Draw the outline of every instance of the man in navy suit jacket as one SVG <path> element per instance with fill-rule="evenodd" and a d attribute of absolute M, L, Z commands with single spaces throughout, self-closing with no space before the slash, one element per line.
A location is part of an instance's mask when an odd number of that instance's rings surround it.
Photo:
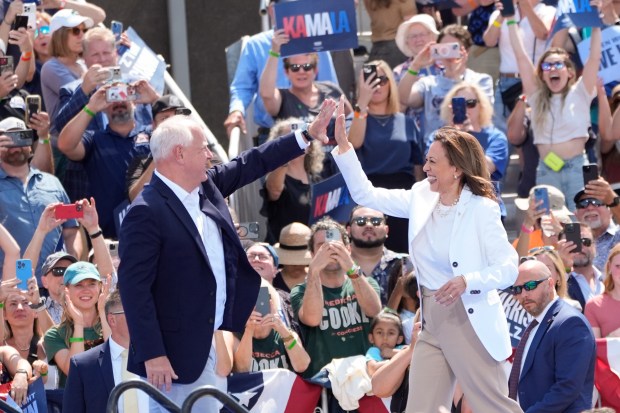
<path fill-rule="evenodd" d="M 236 190 L 303 154 L 309 140 L 319 138 L 326 143 L 325 130 L 335 108 L 335 102 L 329 100 L 324 102 L 321 112 L 305 132 L 298 131 L 245 152 L 228 163 L 211 167 L 212 154 L 209 150 L 205 133 L 197 123 L 186 117 L 176 116 L 164 121 L 153 133 L 150 145 L 155 164 L 155 171 L 151 182 L 134 201 L 122 224 L 119 248 L 120 257 L 119 282 L 131 337 L 129 370 L 147 378 L 151 384 L 166 391 L 168 396 L 179 405 L 197 385 L 216 384 L 214 372 L 215 355 L 211 345 L 214 329 L 241 331 L 255 305 L 260 279 L 249 263 L 236 232 L 225 199 Z"/>
<path fill-rule="evenodd" d="M 518 385 L 518 400 L 525 413 L 539 412 L 558 413 L 578 413 L 592 408 L 592 397 L 594 381 L 594 366 L 596 354 L 595 340 L 588 321 L 581 313 L 557 297 L 550 271 L 543 263 L 530 259 L 519 266 L 519 275 L 512 290 L 521 304 L 539 323 L 529 335 L 529 348 L 526 344 Z"/>

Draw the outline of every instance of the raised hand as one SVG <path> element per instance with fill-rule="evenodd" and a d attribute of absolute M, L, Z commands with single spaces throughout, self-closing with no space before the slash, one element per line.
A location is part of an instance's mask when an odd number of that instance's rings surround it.
<path fill-rule="evenodd" d="M 344 110 L 344 98 L 342 95 L 339 101 L 337 110 L 335 128 L 335 139 L 338 145 L 339 150 L 340 154 L 341 154 L 353 147 L 349 142 L 346 130 Z"/>
<path fill-rule="evenodd" d="M 330 142 L 326 134 L 327 127 L 332 118 L 332 114 L 333 115 L 336 108 L 336 102 L 331 99 L 327 99 L 322 103 L 320 113 L 315 118 L 312 123 L 309 124 L 308 129 L 308 133 L 315 139 L 316 139 L 324 144 Z M 343 99 L 341 96 L 341 103 Z"/>

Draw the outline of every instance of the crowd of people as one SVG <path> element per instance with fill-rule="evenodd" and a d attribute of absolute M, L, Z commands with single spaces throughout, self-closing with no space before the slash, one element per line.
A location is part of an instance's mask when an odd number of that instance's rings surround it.
<path fill-rule="evenodd" d="M 567 29 L 553 31 L 557 7 L 552 1 L 523 0 L 511 10 L 501 1 L 456 0 L 452 9 L 402 0 L 364 0 L 373 29 L 371 50 L 350 97 L 350 85 L 339 84 L 339 75 L 352 69 L 352 51 L 282 56 L 282 46 L 292 41 L 282 28 L 253 35 L 244 47 L 230 89 L 230 110 L 224 126 L 247 132 L 245 112 L 252 103 L 257 145 L 226 164 L 213 158 L 203 129 L 177 97 L 158 93 L 147 79 L 124 79 L 117 62 L 132 41 L 104 26 L 105 10 L 91 3 L 74 0 L 43 0 L 32 26 L 16 27 L 27 2 L 5 2 L 0 27 L 0 50 L 15 63 L 0 70 L 0 338 L 1 384 L 12 382 L 9 394 L 18 403 L 25 402 L 29 383 L 41 379 L 47 388 L 65 390 L 61 403 L 49 407 L 66 412 L 104 412 L 110 390 L 121 381 L 140 376 L 180 405 L 195 388 L 206 383 L 226 390 L 226 376 L 283 368 L 312 381 L 327 371 L 331 380 L 329 412 L 356 410 L 357 399 L 338 374 L 344 363 L 360 375 L 355 389 L 391 399 L 392 412 L 436 412 L 441 407 L 457 412 L 583 412 L 600 402 L 614 406 L 604 391 L 594 397 L 596 339 L 620 337 L 620 293 L 614 286 L 620 282 L 620 87 L 600 79 L 602 28 L 585 30 L 589 51 L 586 61 L 565 46 Z M 311 221 L 313 186 L 340 172 L 356 205 L 341 223 L 328 215 Z M 265 239 L 249 239 L 226 200 L 236 190 L 259 179 L 262 185 L 255 208 L 268 219 Z M 512 152 L 521 158 L 516 206 L 524 218 L 517 238 L 510 245 L 504 224 L 507 212 L 501 191 Z M 125 413 L 165 410 L 139 390 L 123 394 L 118 408 Z M 591 0 L 605 25 L 620 24 L 620 2 Z M 524 313 L 516 329 L 504 309 L 509 303 Z M 205 397 L 195 411 L 217 411 L 218 403 Z M 292 0 L 270 0 L 266 9 L 273 24 L 275 4 Z M 28 260 L 33 270 L 25 282 L 19 270 Z"/>

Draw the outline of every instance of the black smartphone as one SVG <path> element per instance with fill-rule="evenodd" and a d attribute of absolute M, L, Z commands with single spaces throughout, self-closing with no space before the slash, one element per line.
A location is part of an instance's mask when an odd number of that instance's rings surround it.
<path fill-rule="evenodd" d="M 466 99 L 463 97 L 453 97 L 452 100 L 453 122 L 454 124 L 459 125 L 463 124 L 467 118 L 466 103 Z"/>
<path fill-rule="evenodd" d="M 269 289 L 265 286 L 261 286 L 259 291 L 255 308 L 262 316 L 264 316 L 271 313 L 270 298 Z"/>
<path fill-rule="evenodd" d="M 375 78 L 376 78 L 377 72 L 377 66 L 373 64 L 364 64 L 362 69 L 363 73 L 364 81 L 368 80 L 372 74 L 375 74 Z"/>
<path fill-rule="evenodd" d="M 581 234 L 580 223 L 566 223 L 564 229 L 565 237 L 567 241 L 571 241 L 577 246 L 571 252 L 582 252 Z"/>
<path fill-rule="evenodd" d="M 16 15 L 12 25 L 12 30 L 17 30 L 20 28 L 27 28 L 29 19 L 28 15 Z"/>
<path fill-rule="evenodd" d="M 591 181 L 597 180 L 599 176 L 598 172 L 598 168 L 597 164 L 587 164 L 582 166 L 583 176 L 584 186 L 588 184 Z"/>
<path fill-rule="evenodd" d="M 550 212 L 550 206 L 548 192 L 547 188 L 535 188 L 534 191 L 534 198 L 537 205 L 541 200 L 543 202 L 541 206 L 537 209 L 545 210 L 547 214 L 548 213 Z"/>
<path fill-rule="evenodd" d="M 514 16 L 515 14 L 514 0 L 501 0 L 501 5 L 502 3 L 503 9 L 501 10 L 501 14 L 503 17 Z"/>
<path fill-rule="evenodd" d="M 25 118 L 28 124 L 31 122 L 32 115 L 41 112 L 41 97 L 38 95 L 28 95 L 26 98 L 26 114 Z"/>

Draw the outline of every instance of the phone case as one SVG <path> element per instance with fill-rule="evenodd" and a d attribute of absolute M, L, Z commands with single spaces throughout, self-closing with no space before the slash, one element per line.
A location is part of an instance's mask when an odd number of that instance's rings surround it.
<path fill-rule="evenodd" d="M 59 205 L 54 209 L 56 219 L 70 219 L 83 218 L 84 214 L 81 205 L 73 204 L 62 204 L 64 205 Z"/>
<path fill-rule="evenodd" d="M 269 291 L 268 287 L 260 287 L 259 292 L 257 299 L 256 306 L 256 310 L 264 316 L 271 313 L 270 298 Z"/>
<path fill-rule="evenodd" d="M 581 233 L 580 224 L 576 223 L 566 224 L 564 232 L 565 232 L 565 237 L 567 241 L 571 241 L 577 246 L 570 252 L 581 252 L 582 248 L 581 239 Z"/>
<path fill-rule="evenodd" d="M 588 184 L 590 181 L 597 180 L 599 176 L 598 171 L 598 166 L 595 164 L 588 164 L 583 166 L 583 174 L 584 186 Z"/>
<path fill-rule="evenodd" d="M 452 99 L 453 123 L 459 125 L 463 124 L 467 118 L 466 102 L 465 98 L 459 97 Z"/>
<path fill-rule="evenodd" d="M 546 188 L 536 188 L 534 193 L 536 202 L 537 203 L 542 200 L 543 202 L 539 209 L 544 209 L 548 214 L 550 211 L 550 206 L 549 201 L 548 192 Z"/>
<path fill-rule="evenodd" d="M 33 276 L 32 269 L 32 265 L 31 260 L 27 259 L 20 259 L 16 261 L 16 276 L 21 282 L 16 286 L 21 290 L 28 291 L 27 283 L 28 279 L 29 279 Z"/>

